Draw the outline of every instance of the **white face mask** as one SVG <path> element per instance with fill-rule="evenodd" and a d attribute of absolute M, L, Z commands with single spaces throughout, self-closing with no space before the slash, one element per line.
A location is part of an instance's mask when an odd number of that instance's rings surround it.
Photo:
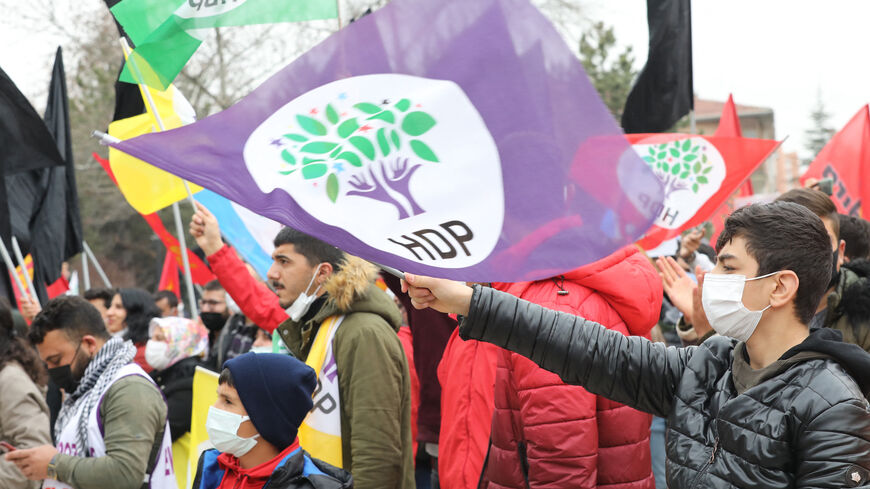
<path fill-rule="evenodd" d="M 285 310 L 293 322 L 298 322 L 308 311 L 311 305 L 316 299 L 321 286 L 319 284 L 311 295 L 306 294 L 313 284 L 319 272 L 320 265 L 318 265 L 307 287 L 297 298 L 290 307 Z"/>
<path fill-rule="evenodd" d="M 147 341 L 145 349 L 145 359 L 148 364 L 156 370 L 162 370 L 168 367 L 171 359 L 168 355 L 169 344 L 151 339 Z"/>
<path fill-rule="evenodd" d="M 248 416 L 243 416 L 210 406 L 206 423 L 206 429 L 211 442 L 217 450 L 223 453 L 228 453 L 237 457 L 241 457 L 248 453 L 257 443 L 256 439 L 261 435 L 257 434 L 250 438 L 239 437 L 237 433 L 241 424 L 250 419 Z"/>
<path fill-rule="evenodd" d="M 702 302 L 704 310 L 712 328 L 720 335 L 734 338 L 740 341 L 747 341 L 755 331 L 764 311 L 771 307 L 770 305 L 759 311 L 751 311 L 746 308 L 742 301 L 745 282 L 762 279 L 780 272 L 774 272 L 765 275 L 748 279 L 744 275 L 717 274 L 707 273 L 704 278 L 702 293 Z"/>

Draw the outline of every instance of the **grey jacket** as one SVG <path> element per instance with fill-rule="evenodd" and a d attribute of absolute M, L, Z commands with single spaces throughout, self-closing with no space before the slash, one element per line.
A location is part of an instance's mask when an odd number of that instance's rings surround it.
<path fill-rule="evenodd" d="M 732 377 L 733 354 L 737 341 L 716 335 L 698 347 L 668 348 L 640 337 L 628 337 L 576 316 L 555 312 L 491 289 L 476 286 L 468 316 L 459 327 L 462 338 L 483 340 L 519 353 L 560 376 L 567 383 L 579 385 L 596 394 L 668 419 L 667 448 L 667 479 L 669 488 L 826 488 L 863 486 L 870 478 L 870 404 L 866 401 L 867 369 L 855 370 L 854 365 L 870 365 L 867 354 L 852 345 L 829 341 L 821 356 L 806 358 L 738 395 Z M 847 351 L 855 362 L 838 357 L 838 351 Z M 822 330 L 822 335 L 837 334 L 830 330 Z M 819 336 L 813 332 L 806 343 Z"/>
<path fill-rule="evenodd" d="M 17 362 L 11 361 L 0 367 L 0 440 L 5 441 L 18 448 L 26 449 L 44 445 L 51 445 L 48 408 L 45 401 L 45 388 L 37 386 Z M 28 481 L 13 463 L 5 461 L 4 457 L 0 454 L 0 488 L 10 488 L 33 489 L 40 487 L 41 481 Z"/>

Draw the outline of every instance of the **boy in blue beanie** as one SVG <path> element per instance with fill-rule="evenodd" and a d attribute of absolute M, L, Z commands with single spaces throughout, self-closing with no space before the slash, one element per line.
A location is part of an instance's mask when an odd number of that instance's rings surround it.
<path fill-rule="evenodd" d="M 206 426 L 211 442 L 216 447 L 201 454 L 193 489 L 261 489 L 267 486 L 271 489 L 344 489 L 353 487 L 352 477 L 346 471 L 310 457 L 299 445 L 297 430 L 312 407 L 312 394 L 317 384 L 315 372 L 301 361 L 287 355 L 246 353 L 225 362 L 219 378 L 218 399 L 209 411 Z"/>

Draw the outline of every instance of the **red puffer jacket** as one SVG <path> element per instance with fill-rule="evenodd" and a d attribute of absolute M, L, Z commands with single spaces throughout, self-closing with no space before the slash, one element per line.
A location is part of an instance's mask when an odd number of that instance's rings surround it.
<path fill-rule="evenodd" d="M 564 384 L 557 375 L 542 369 L 525 357 L 502 349 L 496 376 L 491 445 L 484 476 L 487 488 L 563 488 L 654 489 L 649 450 L 651 416 L 589 393 L 583 388 Z M 660 279 L 653 267 L 634 247 L 628 247 L 598 261 L 554 279 L 512 284 L 492 284 L 497 288 L 543 306 L 581 316 L 628 335 L 647 335 L 658 318 L 662 300 L 662 287 Z"/>

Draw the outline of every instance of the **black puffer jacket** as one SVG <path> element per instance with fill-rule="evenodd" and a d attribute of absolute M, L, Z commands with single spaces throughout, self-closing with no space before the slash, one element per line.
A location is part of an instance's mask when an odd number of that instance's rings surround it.
<path fill-rule="evenodd" d="M 782 357 L 809 350 L 821 351 L 738 395 L 732 379 L 732 363 L 736 340 L 715 336 L 698 347 L 668 348 L 640 337 L 628 337 L 578 317 L 552 311 L 494 290 L 476 286 L 469 315 L 459 327 L 462 338 L 487 341 L 529 357 L 539 365 L 559 375 L 567 383 L 581 385 L 591 392 L 668 419 L 667 452 L 667 477 L 669 488 L 818 488 L 855 487 L 867 484 L 870 477 L 870 408 L 863 393 L 870 384 L 870 356 L 855 346 L 835 341 L 840 335 L 833 330 L 820 330 Z"/>

